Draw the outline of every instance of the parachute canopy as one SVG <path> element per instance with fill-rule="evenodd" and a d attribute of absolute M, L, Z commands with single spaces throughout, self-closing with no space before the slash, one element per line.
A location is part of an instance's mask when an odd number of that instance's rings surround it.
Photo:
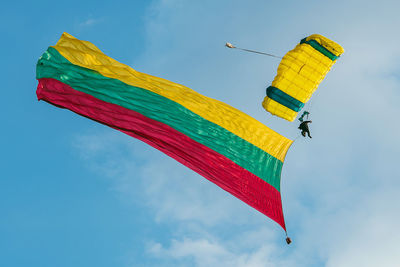
<path fill-rule="evenodd" d="M 37 78 L 39 82 L 37 89 L 37 97 L 58 107 L 65 108 L 134 137 L 163 152 L 274 220 L 285 229 L 280 192 L 280 177 L 284 159 L 292 141 L 270 129 L 258 121 L 242 112 L 224 103 L 204 96 L 180 84 L 139 72 L 105 55 L 92 43 L 79 40 L 65 32 L 56 45 L 50 47 L 40 58 L 37 64 Z"/>
<path fill-rule="evenodd" d="M 305 38 L 292 50 L 287 53 L 282 59 L 278 67 L 277 74 L 271 85 L 266 89 L 266 96 L 262 104 L 264 108 L 272 114 L 292 122 L 296 117 L 298 112 L 302 109 L 304 105 L 309 99 L 325 76 L 337 59 L 345 50 L 340 45 L 325 37 L 317 34 L 314 34 Z"/>

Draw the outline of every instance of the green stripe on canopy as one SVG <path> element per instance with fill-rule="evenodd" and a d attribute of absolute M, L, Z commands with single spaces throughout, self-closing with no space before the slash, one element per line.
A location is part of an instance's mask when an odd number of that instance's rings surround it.
<path fill-rule="evenodd" d="M 273 100 L 290 109 L 296 112 L 300 111 L 304 106 L 304 103 L 296 99 L 288 94 L 277 88 L 272 86 L 269 86 L 266 91 L 267 96 Z"/>
<path fill-rule="evenodd" d="M 305 37 L 304 39 L 302 39 L 300 43 L 303 44 L 303 43 L 308 44 L 321 53 L 326 56 L 333 61 L 340 57 L 335 55 L 330 51 L 320 44 L 315 40 L 309 40 L 307 41 Z"/>

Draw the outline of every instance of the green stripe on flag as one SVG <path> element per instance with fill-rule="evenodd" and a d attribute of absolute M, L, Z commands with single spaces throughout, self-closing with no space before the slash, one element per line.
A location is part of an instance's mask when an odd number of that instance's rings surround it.
<path fill-rule="evenodd" d="M 144 89 L 126 84 L 118 80 L 105 77 L 95 71 L 89 69 L 74 65 L 62 56 L 56 49 L 50 47 L 39 60 L 37 66 L 37 79 L 44 78 L 52 78 L 67 84 L 76 90 L 83 92 L 103 101 L 121 106 L 125 108 L 133 110 L 149 118 L 163 123 L 181 132 L 196 141 L 212 149 L 222 155 L 228 158 L 240 166 L 259 177 L 280 191 L 280 176 L 283 163 L 263 150 L 239 137 L 222 127 L 211 122 L 196 114 L 179 104 L 169 99 Z"/>

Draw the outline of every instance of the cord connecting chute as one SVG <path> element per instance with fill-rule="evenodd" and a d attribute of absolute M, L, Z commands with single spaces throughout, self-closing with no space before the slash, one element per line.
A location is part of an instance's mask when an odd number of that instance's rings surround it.
<path fill-rule="evenodd" d="M 267 53 L 263 52 L 261 52 L 253 50 L 246 49 L 237 47 L 232 44 L 228 42 L 224 45 L 229 48 L 233 48 L 248 52 L 255 53 L 268 56 L 272 57 L 279 58 L 281 59 L 282 57 Z"/>

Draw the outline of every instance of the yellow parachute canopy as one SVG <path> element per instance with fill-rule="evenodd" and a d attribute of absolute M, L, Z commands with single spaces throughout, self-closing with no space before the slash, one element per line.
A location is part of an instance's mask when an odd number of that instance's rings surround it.
<path fill-rule="evenodd" d="M 262 104 L 265 109 L 272 114 L 278 116 L 287 120 L 292 121 L 296 118 L 298 112 L 303 108 L 304 104 L 308 101 L 336 60 L 345 50 L 338 44 L 321 35 L 314 34 L 305 38 L 292 50 L 287 53 L 282 59 L 278 68 L 276 76 L 271 85 L 267 89 L 267 94 Z"/>

